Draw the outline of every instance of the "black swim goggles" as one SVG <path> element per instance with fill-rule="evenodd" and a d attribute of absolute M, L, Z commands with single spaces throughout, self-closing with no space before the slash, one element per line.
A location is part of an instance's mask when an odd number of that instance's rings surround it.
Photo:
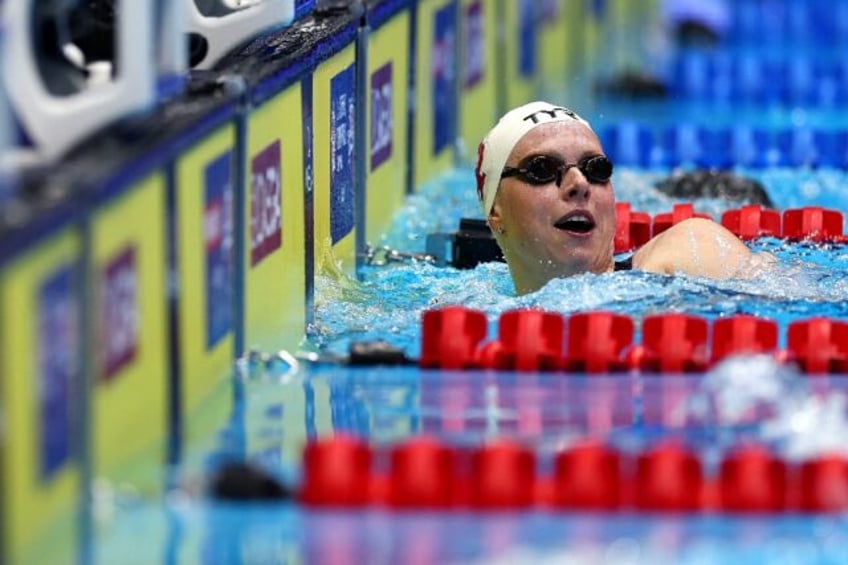
<path fill-rule="evenodd" d="M 613 170 L 613 163 L 603 155 L 595 155 L 586 157 L 575 163 L 566 163 L 555 157 L 547 155 L 534 155 L 525 158 L 520 162 L 518 167 L 504 167 L 501 178 L 505 178 L 514 176 L 526 183 L 539 186 L 548 184 L 554 180 L 559 188 L 565 173 L 571 168 L 576 166 L 589 182 L 596 184 L 605 184 L 610 180 Z"/>

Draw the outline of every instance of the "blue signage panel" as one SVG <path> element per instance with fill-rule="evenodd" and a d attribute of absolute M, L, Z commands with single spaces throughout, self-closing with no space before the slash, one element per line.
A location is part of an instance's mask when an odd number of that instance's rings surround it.
<path fill-rule="evenodd" d="M 535 73 L 536 67 L 537 49 L 536 32 L 537 28 L 536 7 L 536 0 L 521 0 L 518 7 L 519 11 L 519 74 L 522 76 L 531 76 Z"/>
<path fill-rule="evenodd" d="M 452 1 L 434 13 L 434 34 L 432 46 L 432 76 L 434 145 L 433 150 L 434 154 L 440 153 L 443 149 L 452 145 L 456 137 L 457 91 L 456 30 L 456 4 Z"/>
<path fill-rule="evenodd" d="M 71 399 L 72 387 L 79 383 L 78 374 L 80 363 L 80 344 L 78 339 L 80 327 L 80 305 L 77 299 L 78 294 L 72 268 L 64 265 L 45 280 L 38 291 L 38 317 L 37 321 L 38 343 L 38 397 L 40 429 L 40 473 L 42 480 L 47 480 L 71 458 Z"/>
<path fill-rule="evenodd" d="M 204 234 L 206 265 L 206 341 L 207 349 L 212 349 L 232 328 L 234 256 L 233 183 L 232 151 L 227 151 L 208 164 L 205 170 Z"/>
<path fill-rule="evenodd" d="M 331 131 L 330 140 L 330 155 L 331 159 L 330 176 L 331 185 L 330 200 L 331 240 L 334 245 L 351 232 L 354 226 L 354 195 L 353 191 L 355 174 L 355 66 L 352 64 L 332 78 L 330 86 L 331 103 L 330 114 Z"/>
<path fill-rule="evenodd" d="M 474 88 L 483 78 L 486 64 L 485 35 L 485 22 L 484 18 L 482 0 L 475 0 L 466 7 L 463 22 L 465 33 L 466 43 L 463 61 L 463 87 L 467 90 Z"/>

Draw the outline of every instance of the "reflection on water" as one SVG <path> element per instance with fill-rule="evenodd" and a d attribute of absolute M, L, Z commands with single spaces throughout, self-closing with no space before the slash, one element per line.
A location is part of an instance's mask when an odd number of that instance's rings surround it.
<path fill-rule="evenodd" d="M 181 562 L 198 562 L 214 564 L 243 563 L 342 565 L 367 563 L 423 565 L 449 563 L 731 563 L 768 562 L 795 563 L 841 562 L 847 540 L 844 518 L 830 517 L 814 520 L 796 515 L 777 518 L 696 517 L 678 518 L 656 516 L 649 520 L 637 515 L 564 514 L 555 516 L 541 512 L 515 514 L 433 513 L 388 513 L 377 510 L 361 512 L 301 512 L 290 506 L 241 509 L 210 505 L 196 513 L 179 515 L 185 539 L 197 534 L 194 556 L 186 552 L 174 552 Z"/>
<path fill-rule="evenodd" d="M 848 384 L 843 377 L 810 379 L 764 358 L 732 358 L 705 375 L 647 376 L 629 375 L 591 377 L 563 374 L 422 371 L 415 368 L 348 368 L 326 364 L 304 364 L 295 375 L 277 363 L 263 363 L 238 378 L 241 416 L 231 420 L 220 435 L 218 449 L 208 459 L 207 473 L 228 459 L 246 460 L 292 486 L 299 482 L 299 453 L 307 439 L 345 430 L 370 439 L 378 462 L 384 461 L 388 448 L 407 437 L 427 432 L 454 446 L 474 447 L 493 437 L 510 437 L 534 448 L 540 474 L 550 474 L 554 453 L 588 436 L 606 439 L 627 454 L 635 454 L 662 438 L 676 437 L 701 453 L 707 475 L 713 474 L 720 454 L 743 439 L 757 438 L 792 460 L 801 446 L 822 447 L 821 437 L 840 442 L 846 429 Z M 105 504 L 110 512 L 98 527 L 95 552 L 99 562 L 146 563 L 160 561 L 186 563 L 361 563 L 540 562 L 692 563 L 782 559 L 800 563 L 842 559 L 848 534 L 845 516 L 735 518 L 731 516 L 645 516 L 625 512 L 608 515 L 575 514 L 540 511 L 481 514 L 465 510 L 448 513 L 388 512 L 376 506 L 360 512 L 308 511 L 290 502 L 216 503 L 206 493 L 208 475 L 186 472 L 179 477 L 164 504 L 116 492 Z M 814 409 L 816 402 L 843 406 L 839 415 Z M 807 427 L 797 426 L 798 414 L 807 416 Z M 826 426 L 842 432 L 828 436 Z"/>
<path fill-rule="evenodd" d="M 844 377 L 809 379 L 768 360 L 732 359 L 703 376 L 532 374 L 422 371 L 414 367 L 349 368 L 338 364 L 301 362 L 297 370 L 283 358 L 258 356 L 238 365 L 235 411 L 220 421 L 212 439 L 184 446 L 184 460 L 168 473 L 169 495 L 165 501 L 144 500 L 107 488 L 101 504 L 110 511 L 97 524 L 93 554 L 103 563 L 290 563 L 613 562 L 617 563 L 789 561 L 801 563 L 843 559 L 848 529 L 844 518 L 835 516 L 812 519 L 793 516 L 743 520 L 728 516 L 668 517 L 571 515 L 533 512 L 482 515 L 464 511 L 446 514 L 388 513 L 378 508 L 355 513 L 305 511 L 292 502 L 269 504 L 223 504 L 207 496 L 208 479 L 225 460 L 248 461 L 288 485 L 299 484 L 301 448 L 307 440 L 343 431 L 367 437 L 379 454 L 409 435 L 431 434 L 454 446 L 474 447 L 491 438 L 510 437 L 534 448 L 541 472 L 549 472 L 554 453 L 587 436 L 605 439 L 626 453 L 636 453 L 661 438 L 675 437 L 695 448 L 708 463 L 743 439 L 758 439 L 792 460 L 836 446 L 848 431 Z M 424 310 L 455 303 L 486 312 L 492 337 L 501 312 L 519 307 L 536 307 L 565 314 L 602 309 L 627 314 L 637 322 L 650 313 L 677 311 L 713 318 L 746 312 L 777 320 L 783 336 L 788 322 L 815 315 L 848 318 L 848 247 L 824 247 L 766 239 L 755 246 L 779 257 L 781 267 L 755 280 L 711 281 L 634 272 L 579 276 L 552 282 L 537 292 L 516 298 L 505 264 L 486 264 L 468 272 L 416 263 L 364 268 L 359 281 L 322 278 L 317 283 L 316 315 L 304 347 L 344 358 L 352 341 L 386 340 L 415 359 L 419 352 L 421 314 Z M 478 214 L 469 171 L 460 171 L 410 199 L 383 242 L 397 249 L 420 252 L 427 232 L 454 230 L 460 217 Z M 669 209 L 673 202 L 650 188 L 651 175 L 623 170 L 616 177 L 618 196 L 651 213 Z M 823 174 L 802 180 L 823 199 L 840 184 Z M 718 215 L 726 204 L 696 201 L 696 208 Z M 793 205 L 793 194 L 770 191 L 780 206 Z"/>

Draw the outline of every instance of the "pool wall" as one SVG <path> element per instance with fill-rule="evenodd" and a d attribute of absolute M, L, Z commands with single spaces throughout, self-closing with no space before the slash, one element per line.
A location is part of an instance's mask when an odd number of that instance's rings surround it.
<path fill-rule="evenodd" d="M 405 197 L 461 163 L 473 161 L 479 139 L 505 109 L 540 96 L 577 101 L 588 94 L 590 69 L 630 64 L 644 26 L 657 15 L 656 1 L 385 0 L 368 3 L 366 13 L 314 13 L 312 2 L 297 2 L 297 21 L 288 29 L 259 38 L 222 62 L 214 72 L 194 74 L 186 91 L 140 116 L 131 116 L 95 135 L 55 165 L 24 173 L 18 181 L 15 214 L 4 215 L 0 228 L 0 560 L 5 563 L 88 561 L 86 538 L 93 532 L 91 481 L 98 478 L 154 498 L 166 489 L 162 466 L 190 462 L 233 412 L 233 361 L 250 350 L 297 349 L 313 316 L 316 273 L 353 277 L 365 245 L 375 245 Z"/>

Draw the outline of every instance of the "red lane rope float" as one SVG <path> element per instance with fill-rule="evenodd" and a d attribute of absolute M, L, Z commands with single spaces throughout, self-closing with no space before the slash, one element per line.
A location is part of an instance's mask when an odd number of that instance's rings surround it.
<path fill-rule="evenodd" d="M 499 510 L 531 508 L 535 502 L 536 459 L 532 451 L 509 440 L 502 439 L 495 443 L 485 445 L 473 452 L 472 456 L 470 480 L 471 506 L 478 509 Z"/>
<path fill-rule="evenodd" d="M 630 203 L 622 202 L 616 202 L 616 232 L 614 240 L 614 251 L 618 253 L 632 250 L 641 246 L 651 239 L 651 219 L 649 214 L 645 212 L 632 211 Z"/>
<path fill-rule="evenodd" d="M 622 457 L 618 452 L 605 445 L 597 443 L 585 443 L 557 453 L 554 464 L 554 506 L 564 509 L 602 511 L 612 511 L 622 506 Z"/>
<path fill-rule="evenodd" d="M 708 364 L 707 349 L 708 322 L 703 318 L 677 313 L 647 316 L 642 322 L 642 345 L 640 349 L 634 348 L 629 355 L 631 367 L 646 371 L 666 373 L 701 372 L 705 370 Z"/>
<path fill-rule="evenodd" d="M 747 241 L 765 236 L 782 237 L 781 216 L 779 212 L 775 210 L 764 208 L 758 205 L 748 205 L 737 209 L 729 210 L 723 213 L 721 220 L 722 225 L 741 239 Z"/>
<path fill-rule="evenodd" d="M 530 309 L 520 309 L 504 312 L 500 317 L 498 329 L 498 337 L 495 343 L 485 344 L 478 357 L 480 366 L 492 369 L 527 371 L 543 371 L 560 369 L 562 365 L 563 343 L 565 322 L 560 314 Z"/>
<path fill-rule="evenodd" d="M 429 437 L 416 437 L 395 447 L 391 453 L 391 469 L 389 485 L 389 504 L 398 508 L 411 508 L 442 509 L 450 507 L 453 502 L 453 483 L 456 454 L 454 450 Z"/>
<path fill-rule="evenodd" d="M 635 488 L 636 492 L 636 507 L 641 510 L 671 512 L 690 512 L 698 510 L 701 506 L 704 483 L 701 465 L 696 455 L 687 449 L 675 443 L 668 443 L 658 445 L 639 455 L 637 459 Z"/>
<path fill-rule="evenodd" d="M 728 318 L 721 318 L 714 321 L 712 327 L 711 363 L 715 363 L 730 355 L 741 354 L 775 353 L 778 345 L 778 330 L 777 323 L 771 320 L 748 315 L 739 314 Z"/>
<path fill-rule="evenodd" d="M 761 237 L 771 237 L 818 242 L 843 243 L 848 242 L 848 236 L 843 234 L 843 214 L 838 210 L 810 206 L 794 209 L 787 209 L 782 212 L 757 205 L 747 205 L 726 211 L 721 216 L 721 224 L 743 240 L 748 241 Z M 653 218 L 646 212 L 633 211 L 629 203 L 617 202 L 616 209 L 615 253 L 621 253 L 638 248 L 650 239 L 674 225 L 689 218 L 711 218 L 708 214 L 695 211 L 691 203 L 676 203 L 670 212 L 657 213 Z"/>
<path fill-rule="evenodd" d="M 680 203 L 673 206 L 671 212 L 659 213 L 654 216 L 652 224 L 652 237 L 657 235 L 670 228 L 670 227 L 690 218 L 698 218 L 711 219 L 710 215 L 705 213 L 695 212 L 691 203 Z"/>
<path fill-rule="evenodd" d="M 796 363 L 804 372 L 812 374 L 830 373 L 835 372 L 841 373 L 848 372 L 848 323 L 824 318 L 819 317 L 811 319 L 796 321 L 789 324 L 787 332 L 787 360 Z"/>
<path fill-rule="evenodd" d="M 422 341 L 420 366 L 424 368 L 457 369 L 473 368 L 476 363 L 475 357 L 477 346 L 487 335 L 487 321 L 484 313 L 462 307 L 455 306 L 426 311 L 422 318 Z"/>
<path fill-rule="evenodd" d="M 759 444 L 742 444 L 724 454 L 713 477 L 705 474 L 703 462 L 693 449 L 668 439 L 633 454 L 626 454 L 606 444 L 589 441 L 555 453 L 551 475 L 540 475 L 536 452 L 526 446 L 506 438 L 465 451 L 446 445 L 431 437 L 412 437 L 388 449 L 390 464 L 385 476 L 374 471 L 379 456 L 365 440 L 338 435 L 307 443 L 303 453 L 303 481 L 299 497 L 303 505 L 314 508 L 360 508 L 380 506 L 401 510 L 450 511 L 460 509 L 484 511 L 522 511 L 542 507 L 557 511 L 600 512 L 634 511 L 674 513 L 775 513 L 790 512 L 830 513 L 848 511 L 848 458 L 843 454 L 827 453 L 796 463 L 787 462 Z"/>
<path fill-rule="evenodd" d="M 811 512 L 839 512 L 848 509 L 848 460 L 842 455 L 835 454 L 822 456 L 813 460 L 805 461 L 801 466 L 799 472 L 799 506 L 801 510 Z"/>
<path fill-rule="evenodd" d="M 300 498 L 304 504 L 311 506 L 359 507 L 369 504 L 372 498 L 370 489 L 371 479 L 372 453 L 369 445 L 360 439 L 348 436 L 337 436 L 328 441 L 310 442 L 305 447 L 303 456 L 304 480 Z"/>
<path fill-rule="evenodd" d="M 566 371 L 575 371 L 593 374 L 621 371 L 627 368 L 624 356 L 625 350 L 632 344 L 634 325 L 629 317 L 620 314 L 599 311 L 595 312 L 573 314 L 568 318 L 566 350 L 563 367 Z"/>
<path fill-rule="evenodd" d="M 848 373 L 848 322 L 817 317 L 793 322 L 787 326 L 787 350 L 778 350 L 779 330 L 776 321 L 742 314 L 709 322 L 704 318 L 678 313 L 671 313 L 646 316 L 642 323 L 642 343 L 633 344 L 634 321 L 626 315 L 603 311 L 579 313 L 566 317 L 556 313 L 533 309 L 518 309 L 501 313 L 496 339 L 486 342 L 487 322 L 485 313 L 461 307 L 448 307 L 423 312 L 420 367 L 453 370 L 477 369 L 512 370 L 521 372 L 552 371 L 597 374 L 625 371 L 649 372 L 665 374 L 702 372 L 731 355 L 750 354 L 772 354 L 779 362 L 796 364 L 801 371 L 809 374 L 828 373 Z"/>
<path fill-rule="evenodd" d="M 802 208 L 786 210 L 783 214 L 783 237 L 791 239 L 804 239 L 818 242 L 843 240 L 843 220 L 841 212 L 812 206 Z"/>
<path fill-rule="evenodd" d="M 738 447 L 724 458 L 720 466 L 719 475 L 719 492 L 721 508 L 730 512 L 747 513 L 781 512 L 787 508 L 788 470 L 785 462 L 777 458 L 762 446 L 753 445 Z"/>

